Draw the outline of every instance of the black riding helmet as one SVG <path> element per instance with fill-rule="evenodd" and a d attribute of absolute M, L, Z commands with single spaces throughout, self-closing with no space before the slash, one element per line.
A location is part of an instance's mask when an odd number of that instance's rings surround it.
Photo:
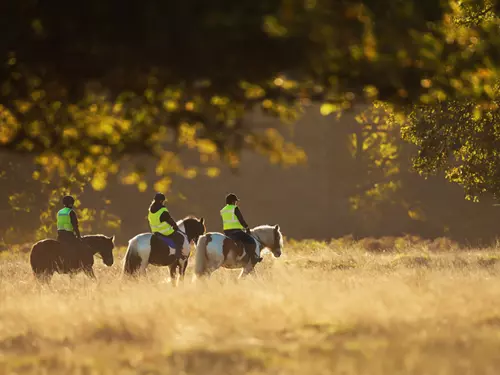
<path fill-rule="evenodd" d="M 69 195 L 67 195 L 63 197 L 62 202 L 64 206 L 69 206 L 73 205 L 75 201 L 73 197 Z"/>
<path fill-rule="evenodd" d="M 166 198 L 164 194 L 158 192 L 158 193 L 155 194 L 154 199 L 155 202 L 162 202 L 166 200 Z"/>
<path fill-rule="evenodd" d="M 239 199 L 235 194 L 231 193 L 226 196 L 226 204 L 230 204 L 229 205 L 233 204 L 238 201 L 239 201 Z"/>

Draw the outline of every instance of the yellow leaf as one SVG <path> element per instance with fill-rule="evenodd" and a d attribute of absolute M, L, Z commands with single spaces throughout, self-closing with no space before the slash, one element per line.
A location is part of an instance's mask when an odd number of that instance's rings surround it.
<path fill-rule="evenodd" d="M 422 79 L 421 82 L 422 87 L 426 88 L 430 88 L 432 85 L 432 81 L 428 79 Z"/>
<path fill-rule="evenodd" d="M 189 178 L 187 179 L 192 179 L 196 177 L 197 175 L 197 171 L 193 168 L 188 168 L 184 173 L 184 177 Z"/>
<path fill-rule="evenodd" d="M 323 103 L 320 108 L 320 112 L 323 116 L 327 116 L 332 113 L 336 111 L 338 109 L 337 106 L 331 103 Z"/>
<path fill-rule="evenodd" d="M 15 135 L 19 127 L 17 124 L 13 124 L 3 123 L 0 127 L 0 144 L 3 143 L 7 143 L 12 140 L 12 139 Z"/>
<path fill-rule="evenodd" d="M 378 90 L 375 86 L 371 85 L 369 85 L 364 88 L 365 93 L 368 98 L 373 98 L 377 96 L 378 94 Z"/>
<path fill-rule="evenodd" d="M 164 108 L 168 111 L 175 111 L 178 107 L 178 103 L 172 100 L 168 100 L 164 102 Z"/>
<path fill-rule="evenodd" d="M 212 154 L 216 153 L 217 149 L 217 148 L 216 144 L 212 141 L 208 140 L 200 140 L 198 143 L 198 149 L 200 153 L 208 154 Z"/>
<path fill-rule="evenodd" d="M 169 191 L 171 183 L 171 178 L 168 177 L 164 177 L 155 183 L 154 187 L 155 191 L 161 192 L 165 193 Z"/>
<path fill-rule="evenodd" d="M 131 185 L 136 183 L 139 181 L 140 177 L 138 173 L 134 172 L 131 173 L 127 175 L 122 178 L 122 182 L 127 185 Z"/>
<path fill-rule="evenodd" d="M 102 191 L 106 186 L 106 179 L 107 175 L 104 173 L 96 173 L 93 178 L 91 182 L 91 184 L 94 190 L 98 191 Z"/>
<path fill-rule="evenodd" d="M 78 130 L 76 128 L 72 127 L 70 128 L 65 128 L 63 132 L 63 138 L 78 138 L 79 134 Z"/>
<path fill-rule="evenodd" d="M 138 185 L 138 189 L 140 192 L 144 192 L 147 188 L 147 183 L 144 181 L 140 181 Z"/>
<path fill-rule="evenodd" d="M 411 219 L 420 221 L 424 221 L 425 220 L 425 216 L 421 210 L 419 209 L 410 210 L 412 209 L 408 210 L 408 215 Z"/>
<path fill-rule="evenodd" d="M 220 169 L 215 167 L 210 167 L 212 168 L 207 168 L 207 169 L 206 173 L 208 177 L 214 178 L 220 175 Z"/>
<path fill-rule="evenodd" d="M 476 121 L 480 120 L 482 116 L 482 111 L 480 107 L 478 106 L 477 105 L 473 112 L 473 120 Z"/>

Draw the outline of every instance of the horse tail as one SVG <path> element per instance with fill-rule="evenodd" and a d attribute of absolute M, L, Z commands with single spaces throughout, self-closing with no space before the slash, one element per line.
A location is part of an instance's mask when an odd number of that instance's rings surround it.
<path fill-rule="evenodd" d="M 58 251 L 57 244 L 54 246 L 55 241 L 49 240 L 42 240 L 33 245 L 30 252 L 30 265 L 35 278 L 43 282 L 48 282 L 56 270 L 57 268 L 57 260 L 60 255 Z"/>
<path fill-rule="evenodd" d="M 30 263 L 33 274 L 36 276 L 42 272 L 45 271 L 45 264 L 41 264 L 44 258 L 40 256 L 40 243 L 35 243 L 32 247 L 30 253 Z"/>
<path fill-rule="evenodd" d="M 141 265 L 142 260 L 137 251 L 138 239 L 134 238 L 129 241 L 125 257 L 125 260 L 123 268 L 123 274 L 127 275 L 131 275 L 135 274 Z"/>
<path fill-rule="evenodd" d="M 211 239 L 211 234 L 206 234 L 201 236 L 198 241 L 196 246 L 195 265 L 195 275 L 198 277 L 202 276 L 206 273 L 208 260 L 207 246 Z"/>

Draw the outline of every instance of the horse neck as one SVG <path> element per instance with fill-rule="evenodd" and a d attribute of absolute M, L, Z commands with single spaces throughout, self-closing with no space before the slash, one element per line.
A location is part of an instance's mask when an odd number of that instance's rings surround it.
<path fill-rule="evenodd" d="M 190 226 L 186 225 L 186 223 L 184 222 L 190 219 L 185 219 L 187 220 L 183 221 L 178 222 L 179 229 L 184 232 L 187 237 L 188 242 L 192 240 L 194 237 L 192 233 L 191 234 Z"/>
<path fill-rule="evenodd" d="M 90 251 L 92 255 L 99 253 L 99 250 L 96 248 L 92 246 L 92 237 L 83 237 L 84 244 L 88 246 L 85 247 Z"/>
<path fill-rule="evenodd" d="M 183 232 L 186 233 L 186 228 L 185 223 L 182 219 L 181 221 L 178 221 L 177 224 L 178 228 Z"/>
<path fill-rule="evenodd" d="M 260 245 L 265 247 L 269 247 L 270 246 L 269 241 L 269 235 L 266 230 L 266 228 L 257 228 L 259 229 L 252 230 L 252 235 L 257 238 L 260 242 Z"/>

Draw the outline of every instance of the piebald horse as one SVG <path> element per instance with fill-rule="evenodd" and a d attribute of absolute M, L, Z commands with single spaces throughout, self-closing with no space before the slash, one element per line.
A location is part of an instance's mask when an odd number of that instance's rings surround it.
<path fill-rule="evenodd" d="M 175 250 L 172 246 L 168 246 L 170 251 L 166 251 L 166 245 L 154 247 L 150 246 L 154 238 L 152 233 L 141 233 L 130 239 L 125 256 L 125 260 L 123 270 L 123 275 L 133 275 L 144 274 L 148 264 L 159 266 L 169 266 L 170 270 L 171 283 L 175 286 L 176 269 L 179 268 L 180 277 L 183 281 L 191 251 L 190 246 L 191 243 L 196 243 L 199 237 L 205 233 L 206 229 L 203 218 L 188 217 L 177 222 L 179 229 L 183 234 L 184 238 L 182 253 L 187 259 L 175 261 Z"/>
<path fill-rule="evenodd" d="M 255 266 L 250 260 L 249 256 L 241 245 L 236 243 L 222 233 L 210 232 L 201 236 L 198 241 L 196 248 L 195 263 L 195 275 L 198 277 L 207 276 L 216 270 L 221 267 L 229 269 L 243 269 L 238 278 L 241 278 L 252 272 Z M 279 225 L 272 226 L 268 225 L 263 225 L 251 229 L 251 235 L 254 239 L 256 243 L 256 252 L 259 257 L 263 249 L 268 248 L 276 258 L 281 256 L 283 245 L 283 237 Z"/>

